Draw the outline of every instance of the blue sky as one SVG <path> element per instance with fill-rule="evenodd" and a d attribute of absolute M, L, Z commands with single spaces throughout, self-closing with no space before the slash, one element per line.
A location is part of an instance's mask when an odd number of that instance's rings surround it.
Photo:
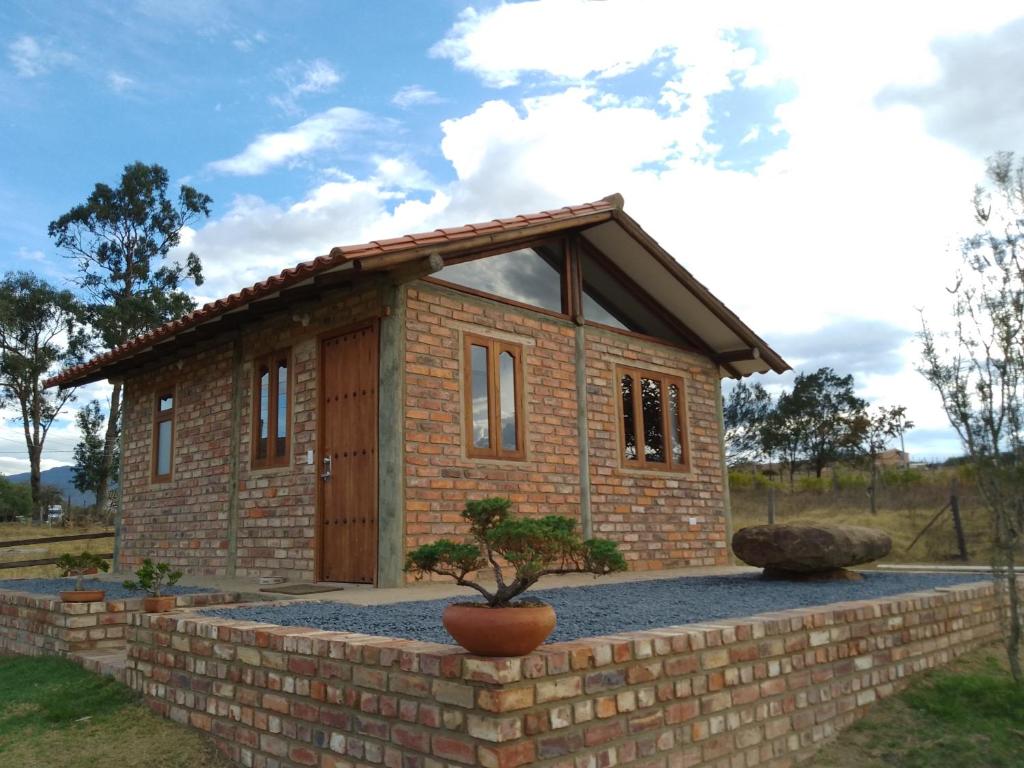
<path fill-rule="evenodd" d="M 531 0 L 515 3 L 411 0 L 368 2 L 7 2 L 0 5 L 0 267 L 34 270 L 58 283 L 68 279 L 71 265 L 56 255 L 46 235 L 47 223 L 85 198 L 95 181 L 115 182 L 123 165 L 138 160 L 165 165 L 176 183 L 187 182 L 214 197 L 213 216 L 186 233 L 186 245 L 202 256 L 209 281 L 194 292 L 200 301 L 216 298 L 336 245 L 595 199 L 618 190 L 632 215 L 793 363 L 809 369 L 825 363 L 857 375 L 863 394 L 878 403 L 908 403 L 921 429 L 907 441 L 917 455 L 940 456 L 957 451 L 933 396 L 913 369 L 918 307 L 941 317 L 944 285 L 955 266 L 955 237 L 969 225 L 968 197 L 989 151 L 1023 148 L 1024 104 L 1005 95 L 1019 92 L 1021 18 L 1013 2 L 968 9 L 957 3 L 866 4 L 850 10 L 813 3 L 729 3 L 707 8 L 665 0 Z M 48 464 L 64 463 L 76 439 L 69 420 L 61 420 L 51 437 Z M 18 432 L 10 423 L 0 429 L 0 471 L 19 471 Z M 96 385 L 82 399 L 105 393 Z"/>

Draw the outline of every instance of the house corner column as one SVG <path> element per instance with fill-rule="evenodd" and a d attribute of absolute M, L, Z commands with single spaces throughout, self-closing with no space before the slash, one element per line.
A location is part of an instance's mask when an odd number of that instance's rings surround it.
<path fill-rule="evenodd" d="M 593 530 L 591 504 L 589 425 L 587 399 L 586 350 L 586 333 L 584 324 L 577 324 L 575 331 L 575 342 L 578 444 L 579 448 L 579 468 L 581 527 L 585 539 L 593 538 Z"/>
<path fill-rule="evenodd" d="M 725 525 L 726 548 L 728 564 L 736 564 L 731 545 L 733 528 L 728 468 L 726 456 L 724 414 L 722 391 L 722 379 L 719 377 L 716 388 L 716 408 L 719 433 L 720 461 L 721 465 L 723 510 Z"/>
<path fill-rule="evenodd" d="M 228 486 L 228 515 L 226 575 L 232 577 L 236 575 L 239 516 L 239 489 L 241 432 L 243 347 L 242 339 L 239 334 L 232 342 L 232 399 Z"/>
<path fill-rule="evenodd" d="M 378 514 L 379 528 L 378 587 L 396 587 L 404 584 L 403 568 L 405 553 L 405 438 L 404 423 L 405 401 L 405 328 L 407 285 L 386 285 L 382 290 L 383 315 L 380 321 L 379 345 L 378 430 Z"/>
<path fill-rule="evenodd" d="M 122 552 L 122 527 L 124 504 L 124 468 L 125 464 L 124 443 L 124 435 L 126 423 L 125 414 L 125 390 L 122 382 L 120 415 L 121 425 L 118 434 L 118 456 L 117 505 L 114 522 L 114 541 L 112 555 L 112 572 L 121 573 L 120 559 Z"/>

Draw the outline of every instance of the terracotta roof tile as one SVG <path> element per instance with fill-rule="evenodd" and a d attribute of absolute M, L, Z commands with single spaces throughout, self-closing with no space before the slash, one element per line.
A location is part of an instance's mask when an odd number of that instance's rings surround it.
<path fill-rule="evenodd" d="M 107 366 L 145 350 L 157 343 L 171 339 L 177 334 L 208 322 L 226 313 L 347 262 L 443 243 L 456 243 L 499 232 L 523 229 L 542 222 L 567 221 L 621 208 L 621 197 L 614 195 L 600 201 L 512 217 L 363 243 L 332 248 L 330 253 L 296 265 L 251 286 L 209 303 L 178 319 L 171 321 L 128 342 L 97 356 L 85 363 L 67 369 L 46 381 L 45 386 L 68 385 L 97 374 Z"/>

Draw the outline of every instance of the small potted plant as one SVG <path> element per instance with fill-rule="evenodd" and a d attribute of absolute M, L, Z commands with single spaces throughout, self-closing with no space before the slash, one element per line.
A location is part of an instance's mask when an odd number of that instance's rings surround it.
<path fill-rule="evenodd" d="M 170 565 L 166 563 L 155 563 L 147 557 L 136 571 L 136 581 L 127 580 L 122 584 L 126 589 L 135 590 L 144 590 L 148 595 L 143 601 L 144 612 L 153 613 L 165 612 L 173 609 L 176 605 L 176 600 L 174 596 L 165 596 L 160 593 L 165 586 L 174 586 L 183 575 L 181 571 L 172 571 Z"/>
<path fill-rule="evenodd" d="M 577 533 L 575 520 L 561 516 L 548 516 L 537 519 L 512 516 L 510 500 L 501 497 L 468 502 L 461 516 L 469 522 L 472 541 L 459 543 L 446 539 L 423 545 L 408 553 L 404 569 L 420 578 L 429 573 L 451 577 L 459 584 L 474 589 L 483 596 L 485 602 L 463 602 L 450 604 L 443 612 L 442 621 L 449 634 L 466 650 L 481 656 L 520 656 L 530 653 L 548 637 L 555 627 L 556 617 L 552 607 L 539 601 L 512 602 L 545 575 L 571 573 L 591 573 L 599 575 L 626 570 L 626 563 L 614 542 L 600 539 L 582 540 Z M 469 574 L 486 568 L 493 570 L 495 585 L 493 590 L 467 578 Z M 508 581 L 502 571 L 501 560 L 514 572 Z"/>
<path fill-rule="evenodd" d="M 109 570 L 109 565 L 101 556 L 86 551 L 79 553 L 66 553 L 60 556 L 56 563 L 63 577 L 75 577 L 75 590 L 62 591 L 58 594 L 63 602 L 96 602 L 103 601 L 105 597 L 105 590 L 83 590 L 83 576 L 101 571 L 105 572 Z"/>

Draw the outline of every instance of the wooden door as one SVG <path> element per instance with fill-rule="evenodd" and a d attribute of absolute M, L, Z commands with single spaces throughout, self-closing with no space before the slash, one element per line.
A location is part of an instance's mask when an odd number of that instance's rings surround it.
<path fill-rule="evenodd" d="M 319 500 L 320 578 L 325 581 L 349 582 L 372 584 L 376 582 L 378 547 L 377 479 L 378 475 L 377 437 L 378 433 L 378 328 L 376 322 L 321 339 L 321 348 Z"/>

